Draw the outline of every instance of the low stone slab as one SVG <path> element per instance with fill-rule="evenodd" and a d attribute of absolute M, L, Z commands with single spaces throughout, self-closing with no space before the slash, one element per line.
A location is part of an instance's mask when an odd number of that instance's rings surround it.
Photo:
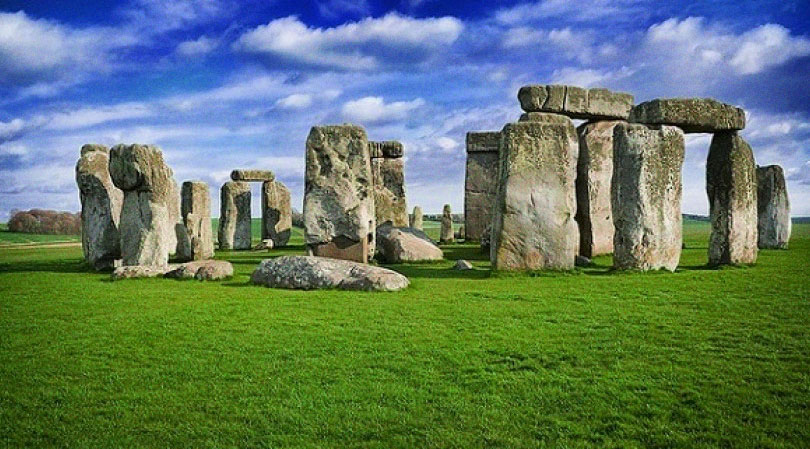
<path fill-rule="evenodd" d="M 161 277 L 166 273 L 170 266 L 156 266 L 134 265 L 130 265 L 128 266 L 120 266 L 113 271 L 110 278 L 115 281 L 116 280 L 140 278 L 150 278 Z"/>
<path fill-rule="evenodd" d="M 404 154 L 404 148 L 401 142 L 391 140 L 393 141 L 368 141 L 370 158 L 386 158 L 390 159 L 397 158 L 402 158 Z"/>
<path fill-rule="evenodd" d="M 256 182 L 269 181 L 274 181 L 275 177 L 273 172 L 269 170 L 241 169 L 231 171 L 231 179 L 234 181 Z"/>
<path fill-rule="evenodd" d="M 377 245 L 377 257 L 381 262 L 388 263 L 396 263 L 443 260 L 443 251 L 435 245 L 422 231 L 410 228 L 401 228 L 390 226 L 379 226 L 376 231 Z"/>
<path fill-rule="evenodd" d="M 791 233 L 790 206 L 783 168 L 778 165 L 771 165 L 756 168 L 758 192 L 757 196 L 758 210 L 758 247 L 770 249 L 787 249 Z"/>
<path fill-rule="evenodd" d="M 250 277 L 253 284 L 276 288 L 308 290 L 319 289 L 330 289 L 376 291 L 397 291 L 406 288 L 409 284 L 409 280 L 404 276 L 392 270 L 350 261 L 311 256 L 283 256 L 278 258 L 263 260 Z"/>
<path fill-rule="evenodd" d="M 144 265 L 126 266 L 122 266 L 115 269 L 111 276 L 112 280 L 116 280 L 142 278 L 153 278 L 160 277 L 180 279 L 215 280 L 220 280 L 229 278 L 233 276 L 233 268 L 231 262 L 216 260 L 199 260 L 181 264 L 175 264 L 164 266 L 148 266 Z"/>
<path fill-rule="evenodd" d="M 539 112 L 558 113 L 574 119 L 599 120 L 623 120 L 627 119 L 633 106 L 634 98 L 630 93 L 615 92 L 602 88 L 585 89 L 580 87 L 563 85 L 529 85 L 519 88 L 518 97 L 522 109 L 527 112 Z"/>
<path fill-rule="evenodd" d="M 708 98 L 673 98 L 671 99 L 657 99 L 642 103 L 633 108 L 629 118 L 630 122 L 654 125 L 666 125 L 677 126 L 687 133 L 712 133 L 720 131 L 741 130 L 745 128 L 745 113 L 743 109 Z"/>

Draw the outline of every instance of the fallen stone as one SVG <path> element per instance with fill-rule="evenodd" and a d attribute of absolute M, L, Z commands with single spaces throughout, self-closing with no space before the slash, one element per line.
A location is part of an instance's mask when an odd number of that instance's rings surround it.
<path fill-rule="evenodd" d="M 257 250 L 268 250 L 273 249 L 274 245 L 274 243 L 272 239 L 264 239 L 252 249 Z"/>
<path fill-rule="evenodd" d="M 387 225 L 378 227 L 376 232 L 377 244 L 377 258 L 384 263 L 398 263 L 443 260 L 443 253 L 422 231 L 410 228 L 400 228 Z"/>
<path fill-rule="evenodd" d="M 710 208 L 710 219 L 712 227 L 709 243 L 708 256 L 710 265 L 733 264 L 754 264 L 757 258 L 757 188 L 756 165 L 751 147 L 734 131 L 726 131 L 714 134 L 709 151 L 706 168 L 706 186 Z"/>
<path fill-rule="evenodd" d="M 140 278 L 149 278 L 162 277 L 169 269 L 168 265 L 160 266 L 128 265 L 130 266 L 122 266 L 115 268 L 111 275 L 111 279 L 115 281 L 116 280 Z"/>
<path fill-rule="evenodd" d="M 221 187 L 221 208 L 218 233 L 219 249 L 224 250 L 247 250 L 251 248 L 252 241 L 251 226 L 251 193 L 250 186 L 247 182 L 237 181 L 228 181 Z"/>
<path fill-rule="evenodd" d="M 273 181 L 275 180 L 275 176 L 273 172 L 269 170 L 241 169 L 231 171 L 231 178 L 233 181 L 256 182 Z"/>
<path fill-rule="evenodd" d="M 593 265 L 593 263 L 590 258 L 581 255 L 577 255 L 575 258 L 575 266 L 580 267 L 588 267 L 592 265 Z"/>
<path fill-rule="evenodd" d="M 778 165 L 770 165 L 757 168 L 757 179 L 758 193 L 757 197 L 758 207 L 758 247 L 765 249 L 787 249 L 791 233 L 790 206 L 783 169 Z"/>
<path fill-rule="evenodd" d="M 612 183 L 612 211 L 615 230 L 614 239 L 614 269 L 654 270 L 659 269 L 675 270 L 679 261 L 682 243 L 682 227 L 681 198 L 682 194 L 681 169 L 684 158 L 684 134 L 679 128 L 666 126 L 650 127 L 644 125 L 620 123 L 614 128 L 614 163 Z"/>
<path fill-rule="evenodd" d="M 262 239 L 272 239 L 274 247 L 282 247 L 287 245 L 291 234 L 292 221 L 291 197 L 290 192 L 284 184 L 279 181 L 265 181 L 262 186 Z"/>
<path fill-rule="evenodd" d="M 445 204 L 443 208 L 443 214 L 441 220 L 440 243 L 452 243 L 454 240 L 454 233 L 452 223 L 452 217 L 451 208 L 449 204 Z"/>
<path fill-rule="evenodd" d="M 458 260 L 457 260 L 453 267 L 454 270 L 463 271 L 472 270 L 473 268 L 472 264 L 466 260 L 460 259 Z"/>
<path fill-rule="evenodd" d="M 708 98 L 673 98 L 671 99 L 657 99 L 639 104 L 633 108 L 629 118 L 630 122 L 652 125 L 666 125 L 677 126 L 687 133 L 712 133 L 721 131 L 740 130 L 745 129 L 745 114 L 743 109 Z"/>
<path fill-rule="evenodd" d="M 395 141 L 370 141 L 369 146 L 370 158 L 401 158 L 404 154 L 404 148 L 401 142 Z"/>
<path fill-rule="evenodd" d="M 316 289 L 329 289 L 379 291 L 395 291 L 405 289 L 409 284 L 408 278 L 392 270 L 350 261 L 312 256 L 283 256 L 277 258 L 264 260 L 252 274 L 251 280 L 254 284 L 277 288 L 309 290 Z"/>
<path fill-rule="evenodd" d="M 214 254 L 213 234 L 211 220 L 211 202 L 208 184 L 203 181 L 187 181 L 182 184 L 181 195 L 181 213 L 187 237 L 188 255 L 188 260 L 203 260 L 212 258 Z"/>
<path fill-rule="evenodd" d="M 84 145 L 81 149 L 81 154 L 76 166 L 75 173 L 81 201 L 82 239 L 82 248 L 85 260 L 96 270 L 112 268 L 116 260 L 121 258 L 120 234 L 118 229 L 123 200 L 123 192 L 114 186 L 109 173 L 109 150 L 103 145 Z"/>
<path fill-rule="evenodd" d="M 415 206 L 412 214 L 409 218 L 409 227 L 414 229 L 423 230 L 423 215 L 421 207 Z"/>
<path fill-rule="evenodd" d="M 466 162 L 464 207 L 465 228 L 464 239 L 470 241 L 480 241 L 485 228 L 489 225 L 492 219 L 492 210 L 496 200 L 500 136 L 500 132 L 469 132 L 466 136 L 467 157 Z"/>
<path fill-rule="evenodd" d="M 229 278 L 233 276 L 233 267 L 230 262 L 219 260 L 199 260 L 191 262 L 184 263 L 165 271 L 164 277 L 168 278 L 183 279 L 212 280 L 221 280 Z"/>
<path fill-rule="evenodd" d="M 390 220 L 394 226 L 403 227 L 408 225 L 408 216 L 406 202 L 404 175 L 404 161 L 400 158 L 376 158 L 371 161 L 372 166 L 376 223 L 380 224 Z"/>
<path fill-rule="evenodd" d="M 562 114 L 570 118 L 596 121 L 601 120 L 627 120 L 633 105 L 634 100 L 632 95 L 626 93 L 614 92 L 601 88 L 586 89 L 574 86 L 556 85 L 528 85 L 520 88 L 518 96 L 522 109 L 527 112 L 541 112 Z"/>

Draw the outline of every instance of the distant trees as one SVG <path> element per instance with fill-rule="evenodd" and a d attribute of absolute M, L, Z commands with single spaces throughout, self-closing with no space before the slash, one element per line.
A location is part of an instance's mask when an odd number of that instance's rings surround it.
<path fill-rule="evenodd" d="M 79 235 L 81 231 L 81 221 L 79 213 L 62 212 L 50 210 L 33 209 L 28 211 L 12 211 L 8 226 L 9 231 L 25 233 L 41 234 Z"/>
<path fill-rule="evenodd" d="M 295 227 L 304 228 L 304 221 L 303 214 L 294 208 L 293 208 L 291 212 L 291 216 L 292 224 Z"/>

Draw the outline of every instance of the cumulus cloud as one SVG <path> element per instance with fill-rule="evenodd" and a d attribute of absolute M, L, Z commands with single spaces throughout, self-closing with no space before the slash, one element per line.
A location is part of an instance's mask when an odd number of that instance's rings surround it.
<path fill-rule="evenodd" d="M 374 97 L 370 96 L 347 102 L 342 106 L 342 113 L 345 118 L 361 123 L 372 123 L 387 122 L 407 119 L 413 112 L 423 106 L 425 102 L 422 98 L 418 98 L 411 101 L 401 101 L 386 103 L 382 97 Z"/>
<path fill-rule="evenodd" d="M 294 16 L 277 19 L 244 33 L 234 45 L 235 49 L 244 53 L 254 55 L 273 64 L 277 69 L 279 60 L 288 66 L 302 66 L 353 71 L 393 68 L 424 63 L 439 51 L 455 42 L 463 28 L 462 22 L 452 17 L 418 19 L 390 13 L 380 18 L 369 18 L 331 28 L 310 28 Z"/>
<path fill-rule="evenodd" d="M 207 54 L 213 51 L 219 44 L 218 40 L 206 36 L 202 36 L 197 39 L 185 41 L 177 45 L 176 52 L 177 54 L 184 57 L 194 57 Z"/>
<path fill-rule="evenodd" d="M 277 106 L 283 109 L 303 109 L 308 107 L 312 104 L 313 100 L 312 95 L 308 94 L 304 94 L 296 93 L 297 94 L 292 94 L 283 98 L 279 99 L 276 103 Z"/>

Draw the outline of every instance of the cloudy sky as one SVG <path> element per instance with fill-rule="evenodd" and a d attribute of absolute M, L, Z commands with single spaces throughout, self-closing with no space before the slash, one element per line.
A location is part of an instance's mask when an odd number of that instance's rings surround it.
<path fill-rule="evenodd" d="M 311 1 L 261 0 L 144 0 L 61 2 L 42 0 L 0 0 L 0 220 L 6 219 L 10 210 L 37 207 L 76 211 L 79 207 L 73 169 L 82 143 L 154 143 L 161 147 L 178 180 L 201 179 L 211 184 L 214 209 L 218 212 L 218 189 L 233 168 L 271 168 L 293 191 L 293 205 L 301 209 L 305 139 L 312 125 L 351 122 L 365 126 L 371 140 L 397 139 L 405 143 L 408 205 L 420 204 L 427 212 L 437 212 L 446 201 L 457 211 L 463 210 L 464 136 L 468 130 L 497 130 L 520 115 L 516 90 L 526 83 L 564 83 L 621 90 L 634 94 L 638 102 L 658 97 L 709 96 L 744 107 L 749 115 L 744 137 L 752 144 L 758 164 L 781 164 L 786 170 L 794 215 L 810 215 L 810 4 L 803 0 L 689 2 L 626 0 L 541 0 L 536 2 L 407 0 L 382 2 L 342 0 Z M 710 135 L 689 135 L 684 170 L 684 212 L 707 213 L 704 167 Z"/>

